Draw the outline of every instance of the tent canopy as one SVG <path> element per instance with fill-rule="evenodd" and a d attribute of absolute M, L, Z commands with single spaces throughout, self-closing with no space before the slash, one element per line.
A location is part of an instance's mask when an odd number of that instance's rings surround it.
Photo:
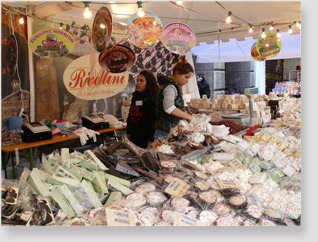
<path fill-rule="evenodd" d="M 191 53 L 197 56 L 196 63 L 226 62 L 255 61 L 251 55 L 251 46 L 258 40 L 251 37 L 246 37 L 244 41 L 239 41 L 236 39 L 231 39 L 227 42 L 220 41 L 219 44 L 217 40 L 210 44 L 202 43 L 201 42 L 199 46 L 195 46 Z M 268 59 L 277 59 L 300 58 L 301 56 L 301 34 L 294 35 L 290 35 L 285 32 L 281 33 L 282 49 L 279 54 L 274 57 Z"/>
<path fill-rule="evenodd" d="M 161 20 L 164 26 L 172 22 L 181 22 L 188 25 L 195 32 L 198 46 L 201 42 L 212 43 L 219 38 L 224 42 L 232 38 L 243 41 L 245 37 L 259 38 L 263 26 L 268 30 L 269 24 L 273 24 L 275 31 L 278 29 L 283 32 L 288 30 L 288 25 L 294 22 L 301 20 L 300 1 L 231 1 L 219 2 L 223 8 L 215 1 L 183 1 L 183 8 L 170 1 L 145 1 L 142 5 L 143 9 L 157 14 Z M 124 1 L 104 2 L 102 1 L 90 2 L 89 6 L 93 14 L 91 19 L 83 19 L 84 2 L 53 1 L 43 1 L 29 2 L 11 1 L 4 4 L 19 7 L 26 7 L 29 13 L 38 18 L 56 19 L 63 21 L 71 21 L 75 20 L 76 22 L 85 21 L 85 23 L 91 25 L 95 14 L 100 7 L 106 6 L 110 9 L 113 18 L 113 22 L 118 22 L 127 23 L 129 18 L 138 11 L 136 1 Z M 231 24 L 224 23 L 229 11 L 233 13 Z M 249 24 L 253 24 L 253 33 L 248 33 Z M 296 35 L 299 31 L 297 27 L 293 24 L 293 30 Z M 55 27 L 59 27 L 58 23 Z M 222 32 L 218 33 L 220 29 Z"/>

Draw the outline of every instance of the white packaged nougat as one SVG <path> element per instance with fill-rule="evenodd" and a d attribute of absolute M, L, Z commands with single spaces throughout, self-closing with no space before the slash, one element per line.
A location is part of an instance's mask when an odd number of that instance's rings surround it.
<path fill-rule="evenodd" d="M 249 182 L 253 184 L 263 184 L 265 181 L 267 177 L 266 173 L 262 172 L 257 172 L 259 173 L 255 173 L 251 178 L 250 176 Z"/>
<path fill-rule="evenodd" d="M 290 165 L 288 165 L 281 171 L 289 177 L 291 177 L 295 174 L 296 170 Z"/>
<path fill-rule="evenodd" d="M 266 161 L 272 160 L 272 159 L 274 156 L 273 152 L 268 148 L 267 147 L 263 147 L 265 148 L 263 149 L 259 152 L 258 153 L 259 157 L 265 160 Z"/>
<path fill-rule="evenodd" d="M 211 162 L 203 164 L 203 167 L 208 171 L 211 173 L 212 173 L 217 170 L 224 167 L 220 162 L 214 161 L 212 162 Z"/>
<path fill-rule="evenodd" d="M 242 152 L 243 150 L 243 152 L 249 148 L 251 144 L 248 142 L 244 140 L 240 142 L 237 144 L 237 145 Z"/>
<path fill-rule="evenodd" d="M 222 142 L 220 145 L 222 150 L 226 152 L 228 152 L 233 151 L 231 152 L 238 150 L 238 149 L 237 145 L 230 143 L 226 142 Z"/>
<path fill-rule="evenodd" d="M 235 156 L 234 153 L 214 153 L 213 155 L 213 159 L 216 160 L 230 160 L 234 159 Z"/>

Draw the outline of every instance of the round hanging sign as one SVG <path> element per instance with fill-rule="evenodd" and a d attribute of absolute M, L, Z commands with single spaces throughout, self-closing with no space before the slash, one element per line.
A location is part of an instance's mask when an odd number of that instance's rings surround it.
<path fill-rule="evenodd" d="M 151 46 L 156 45 L 160 40 L 162 36 L 163 25 L 162 24 L 161 20 L 154 14 L 150 12 L 145 12 L 145 16 L 141 18 L 137 16 L 137 14 L 133 15 L 128 21 L 127 30 L 128 38 L 135 46 L 143 48 L 147 48 Z"/>
<path fill-rule="evenodd" d="M 257 42 L 256 44 L 256 48 L 260 55 L 266 58 L 271 58 L 275 56 L 280 52 L 282 48 L 282 44 L 281 39 L 276 36 L 276 34 L 268 33 L 267 33 L 265 38 L 260 37 Z"/>
<path fill-rule="evenodd" d="M 266 58 L 260 55 L 258 51 L 257 52 L 256 43 L 258 42 L 256 42 L 252 45 L 251 50 L 251 56 L 252 56 L 254 60 L 258 61 L 262 61 L 266 60 Z"/>
<path fill-rule="evenodd" d="M 112 29 L 112 16 L 108 8 L 106 7 L 101 7 L 97 12 L 95 16 L 92 28 L 92 38 L 95 49 L 99 52 L 100 52 L 104 51 L 107 47 L 111 39 Z"/>
<path fill-rule="evenodd" d="M 60 29 L 54 28 L 44 29 L 37 32 L 33 34 L 29 41 L 29 45 L 33 53 L 41 57 L 52 58 L 56 58 L 65 56 L 69 54 L 73 49 L 75 45 L 75 40 L 72 34 L 66 31 Z"/>
<path fill-rule="evenodd" d="M 189 26 L 186 25 L 181 23 L 171 23 L 164 28 L 161 41 L 166 48 L 171 52 L 178 54 L 183 55 L 190 51 L 194 48 L 196 41 L 196 37 L 194 33 Z"/>
<path fill-rule="evenodd" d="M 64 84 L 67 90 L 72 94 L 80 99 L 91 100 L 101 99 L 113 96 L 123 90 L 127 86 L 129 74 L 128 71 L 120 73 L 112 73 L 105 70 L 100 67 L 100 65 L 96 64 L 92 72 L 97 74 L 90 75 L 90 55 L 85 55 L 85 56 L 78 58 L 69 64 L 64 72 L 63 77 Z M 98 58 L 99 54 L 97 53 L 94 58 Z"/>
<path fill-rule="evenodd" d="M 102 68 L 105 69 L 110 72 L 115 73 L 119 73 L 127 71 L 129 71 L 132 66 L 134 65 L 135 61 L 135 54 L 132 49 L 124 45 L 116 44 L 118 45 L 113 45 L 106 48 L 106 50 L 99 55 L 99 63 Z"/>

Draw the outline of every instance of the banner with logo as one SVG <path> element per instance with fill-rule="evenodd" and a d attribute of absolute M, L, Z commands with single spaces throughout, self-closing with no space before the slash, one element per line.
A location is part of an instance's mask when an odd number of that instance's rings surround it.
<path fill-rule="evenodd" d="M 43 29 L 33 34 L 29 41 L 30 47 L 33 53 L 41 57 L 52 58 L 56 58 L 65 56 L 69 54 L 73 49 L 75 45 L 75 40 L 73 35 L 66 31 L 56 28 L 51 28 L 49 29 Z"/>
<path fill-rule="evenodd" d="M 91 100 L 101 99 L 110 97 L 122 91 L 127 86 L 128 82 L 128 71 L 120 73 L 111 73 L 106 70 L 101 68 L 97 60 L 99 54 L 95 55 L 96 60 L 96 64 L 92 72 L 97 74 L 90 75 L 90 55 L 86 55 L 75 60 L 71 63 L 69 65 L 66 69 L 63 76 L 64 85 L 69 92 L 80 99 Z"/>

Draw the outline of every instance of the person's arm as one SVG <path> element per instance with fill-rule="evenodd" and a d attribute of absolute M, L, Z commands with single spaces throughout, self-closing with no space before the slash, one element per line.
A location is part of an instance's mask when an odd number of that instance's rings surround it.
<path fill-rule="evenodd" d="M 192 115 L 188 114 L 189 113 L 184 112 L 181 110 L 177 108 L 175 108 L 170 114 L 170 115 L 174 115 L 173 116 L 188 120 L 190 122 L 191 122 L 193 118 Z"/>
<path fill-rule="evenodd" d="M 174 116 L 177 117 L 190 121 L 192 120 L 192 116 L 189 114 L 179 109 L 174 105 L 174 101 L 177 96 L 177 92 L 176 88 L 172 85 L 170 85 L 165 88 L 163 93 L 164 97 L 163 103 L 164 111 L 169 114 Z"/>

